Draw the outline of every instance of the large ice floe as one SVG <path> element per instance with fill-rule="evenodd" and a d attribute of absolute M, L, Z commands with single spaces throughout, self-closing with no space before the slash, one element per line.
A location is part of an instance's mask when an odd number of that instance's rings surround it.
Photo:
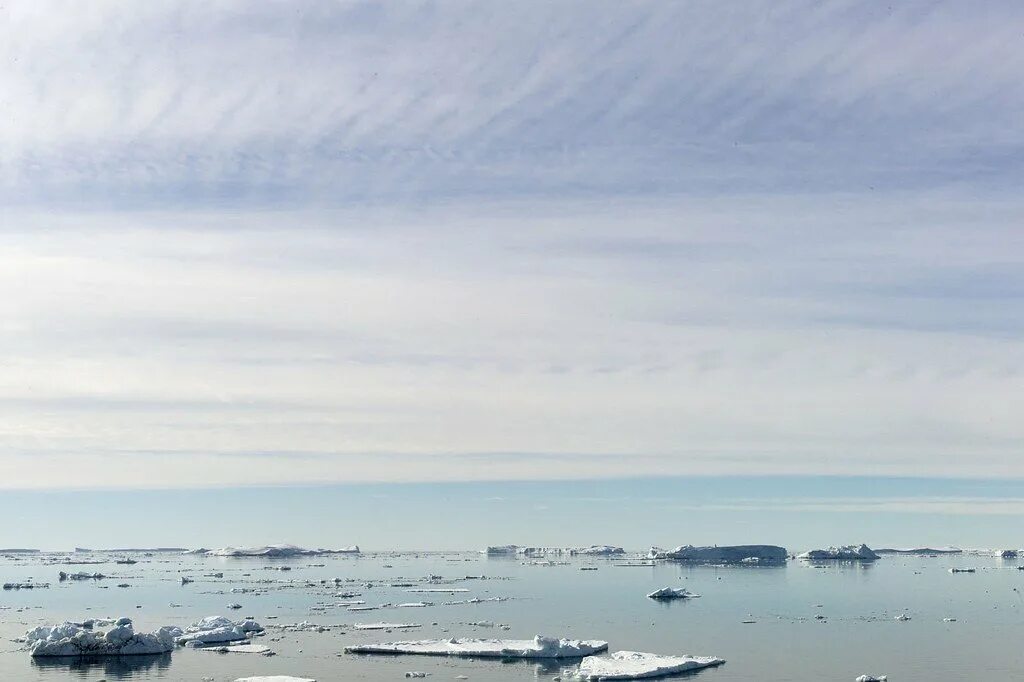
<path fill-rule="evenodd" d="M 652 547 L 649 557 L 655 559 L 666 559 L 689 563 L 712 564 L 773 565 L 779 565 L 784 564 L 787 558 L 787 551 L 783 547 L 768 545 L 706 546 L 701 547 L 686 545 L 667 551 Z"/>
<path fill-rule="evenodd" d="M 337 549 L 308 549 L 289 544 L 275 544 L 263 546 L 243 548 L 233 547 L 227 547 L 215 550 L 210 550 L 205 553 L 209 556 L 234 557 L 250 557 L 283 558 L 301 556 L 313 556 L 333 554 L 360 554 L 359 546 L 354 546 Z"/>
<path fill-rule="evenodd" d="M 607 656 L 589 656 L 581 661 L 574 675 L 587 680 L 623 680 L 656 678 L 688 672 L 723 664 L 725 660 L 715 657 L 672 656 L 630 651 L 616 651 Z"/>
<path fill-rule="evenodd" d="M 303 678 L 291 676 L 275 675 L 270 676 L 255 676 L 242 678 L 238 678 L 233 682 L 316 682 L 316 680 L 311 678 Z"/>
<path fill-rule="evenodd" d="M 178 633 L 175 640 L 178 644 L 197 646 L 201 646 L 246 640 L 250 633 L 263 632 L 263 627 L 254 620 L 249 619 L 234 621 L 222 616 L 210 616 L 197 621 Z"/>
<path fill-rule="evenodd" d="M 606 650 L 608 645 L 606 641 L 561 639 L 538 635 L 531 640 L 459 638 L 393 642 L 350 646 L 345 648 L 347 653 L 378 654 L 446 655 L 453 656 L 536 659 L 575 658 L 589 656 Z"/>
<path fill-rule="evenodd" d="M 135 633 L 131 619 L 124 617 L 113 622 L 112 627 L 105 630 L 93 629 L 95 621 L 87 621 L 81 624 L 66 622 L 60 625 L 38 627 L 26 633 L 23 640 L 33 657 L 106 656 L 148 655 L 165 653 L 174 649 L 176 637 L 181 634 L 181 630 L 174 627 L 163 627 L 153 633 Z"/>
<path fill-rule="evenodd" d="M 691 592 L 684 588 L 679 588 L 667 587 L 655 591 L 648 594 L 646 597 L 657 600 L 667 600 L 684 599 L 700 597 L 701 595 Z"/>
<path fill-rule="evenodd" d="M 872 550 L 865 544 L 858 545 L 852 545 L 815 550 L 811 550 L 798 555 L 799 559 L 815 561 L 873 561 L 878 559 L 879 555 Z"/>

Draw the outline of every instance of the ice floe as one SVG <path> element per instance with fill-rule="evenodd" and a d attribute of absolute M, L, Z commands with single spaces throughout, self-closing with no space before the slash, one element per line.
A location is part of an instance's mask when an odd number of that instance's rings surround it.
<path fill-rule="evenodd" d="M 538 635 L 530 640 L 458 638 L 395 642 L 350 646 L 345 648 L 345 652 L 365 654 L 401 654 L 540 659 L 582 657 L 605 651 L 608 645 L 605 641 L 561 639 Z"/>
<path fill-rule="evenodd" d="M 880 676 L 875 676 L 864 674 L 866 675 L 861 675 L 856 678 L 854 682 L 887 682 L 888 677 L 884 675 Z"/>
<path fill-rule="evenodd" d="M 700 595 L 683 588 L 666 587 L 647 594 L 647 597 L 656 600 L 667 600 L 684 599 L 700 597 Z"/>
<path fill-rule="evenodd" d="M 184 645 L 201 645 L 219 644 L 244 640 L 248 638 L 249 633 L 256 633 L 264 631 L 261 625 L 254 620 L 248 619 L 236 622 L 221 616 L 211 616 L 202 619 L 190 625 L 176 637 L 177 643 Z"/>
<path fill-rule="evenodd" d="M 725 660 L 715 657 L 672 656 L 630 651 L 616 651 L 607 656 L 589 656 L 581 661 L 574 675 L 587 680 L 622 680 L 656 678 L 688 672 L 723 664 Z"/>
<path fill-rule="evenodd" d="M 238 678 L 233 682 L 316 682 L 316 680 L 312 678 L 303 678 L 291 676 L 279 675 L 273 675 L 271 676 L 254 676 L 242 678 Z"/>
<path fill-rule="evenodd" d="M 258 644 L 253 644 L 242 644 L 208 647 L 204 647 L 199 650 L 208 652 L 229 653 L 237 653 L 258 654 L 266 656 L 274 655 L 269 646 Z"/>
<path fill-rule="evenodd" d="M 79 624 L 66 622 L 60 625 L 36 627 L 25 634 L 23 641 L 33 657 L 101 656 L 121 656 L 169 653 L 174 647 L 176 638 L 181 632 L 179 628 L 165 627 L 151 633 L 135 633 L 131 619 L 124 617 L 115 621 L 109 630 L 95 630 L 86 626 L 96 622 Z"/>
<path fill-rule="evenodd" d="M 811 550 L 801 554 L 796 558 L 813 561 L 873 561 L 878 559 L 879 555 L 868 547 L 865 543 L 860 545 L 852 545 L 837 547 L 830 547 L 826 549 Z"/>
<path fill-rule="evenodd" d="M 353 628 L 357 630 L 374 630 L 397 629 L 408 629 L 421 627 L 421 624 L 409 623 L 397 623 L 378 622 L 374 623 L 358 623 L 353 625 Z"/>

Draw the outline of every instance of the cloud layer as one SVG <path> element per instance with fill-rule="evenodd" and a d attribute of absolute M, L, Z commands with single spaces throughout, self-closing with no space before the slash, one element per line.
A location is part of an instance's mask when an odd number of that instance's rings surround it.
<path fill-rule="evenodd" d="M 1017 4 L 902 3 L 891 8 L 860 3 L 214 3 L 15 3 L 0 10 L 0 200 L 0 484 L 7 487 L 200 486 L 312 481 L 530 479 L 680 474 L 805 474 L 1024 475 L 1019 453 L 1024 390 L 1024 202 L 1020 200 L 1024 52 Z"/>

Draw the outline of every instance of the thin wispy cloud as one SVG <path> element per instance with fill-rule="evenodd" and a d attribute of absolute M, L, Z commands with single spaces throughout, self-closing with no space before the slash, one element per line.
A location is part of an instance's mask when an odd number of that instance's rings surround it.
<path fill-rule="evenodd" d="M 0 9 L 0 199 L 0 406 L 0 486 L 219 485 L 317 481 L 523 479 L 743 473 L 1024 475 L 1019 450 L 1024 390 L 1024 201 L 1020 200 L 1024 54 L 1018 5 L 808 3 L 262 4 L 240 3 L 60 4 L 17 2 Z"/>

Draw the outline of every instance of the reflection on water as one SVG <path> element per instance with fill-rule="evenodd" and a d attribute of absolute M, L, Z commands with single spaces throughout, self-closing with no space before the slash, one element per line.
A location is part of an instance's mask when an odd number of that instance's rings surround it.
<path fill-rule="evenodd" d="M 172 656 L 168 653 L 151 655 L 114 656 L 82 657 L 78 656 L 62 657 L 43 657 L 31 659 L 33 666 L 44 669 L 59 669 L 79 677 L 93 677 L 101 671 L 108 679 L 129 679 L 138 677 L 142 674 L 160 676 L 170 667 Z"/>

